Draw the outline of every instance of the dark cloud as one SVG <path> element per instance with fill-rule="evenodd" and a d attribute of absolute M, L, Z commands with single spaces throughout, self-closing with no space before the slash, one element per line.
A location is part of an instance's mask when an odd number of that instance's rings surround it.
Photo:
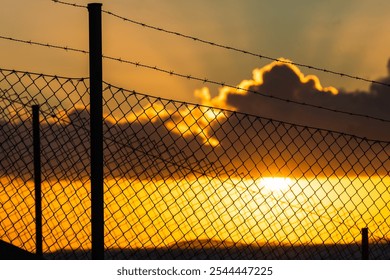
<path fill-rule="evenodd" d="M 329 87 L 322 87 L 317 77 L 313 75 L 305 76 L 297 67 L 287 64 L 273 63 L 263 68 L 255 70 L 253 80 L 244 81 L 242 85 L 250 90 L 290 100 L 357 114 L 361 114 L 390 120 L 390 88 L 382 85 L 372 84 L 369 91 L 358 91 L 350 92 Z M 239 94 L 235 91 L 224 88 L 214 100 L 214 104 L 219 99 L 218 106 L 233 107 L 238 111 L 298 124 L 332 130 L 379 140 L 390 140 L 390 124 L 388 123 L 355 116 L 350 116 L 293 104 L 262 97 L 253 93 Z M 390 68 L 388 76 L 379 80 L 386 83 L 390 83 Z"/>

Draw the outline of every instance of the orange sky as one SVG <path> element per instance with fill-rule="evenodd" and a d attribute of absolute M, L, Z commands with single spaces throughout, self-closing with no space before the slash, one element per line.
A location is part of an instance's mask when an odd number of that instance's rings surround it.
<path fill-rule="evenodd" d="M 275 57 L 284 57 L 299 62 L 337 70 L 373 79 L 383 76 L 385 63 L 390 55 L 387 44 L 390 38 L 383 30 L 390 24 L 390 19 L 386 12 L 390 7 L 390 2 L 382 0 L 366 1 L 286 1 L 192 1 L 122 1 L 103 1 L 103 8 L 133 19 L 210 40 Z M 104 29 L 104 54 L 153 65 L 232 84 L 239 84 L 242 80 L 251 78 L 252 69 L 266 65 L 267 61 L 260 61 L 248 56 L 233 53 L 141 28 L 105 15 L 103 19 Z M 86 49 L 88 45 L 87 11 L 53 3 L 48 0 L 15 0 L 4 3 L 0 12 L 1 35 Z M 0 55 L 1 67 L 70 76 L 88 76 L 88 56 L 56 50 L 22 45 L 0 40 Z M 200 89 L 202 85 L 175 78 L 168 78 L 164 75 L 113 62 L 105 62 L 104 78 L 117 85 L 165 97 L 194 101 L 194 89 Z M 325 86 L 343 87 L 351 90 L 368 88 L 368 84 L 320 73 L 311 73 L 306 69 L 305 74 L 316 74 Z M 76 3 L 86 4 L 90 1 L 80 0 Z"/>
<path fill-rule="evenodd" d="M 138 177 L 132 188 L 115 178 L 107 183 L 112 190 L 110 194 L 124 200 L 110 204 L 107 208 L 113 218 L 108 227 L 120 228 L 115 220 L 130 221 L 136 215 L 144 217 L 135 227 L 135 234 L 143 233 L 138 241 L 126 225 L 111 234 L 124 237 L 111 241 L 116 247 L 131 240 L 134 247 L 168 245 L 179 240 L 201 238 L 227 238 L 233 233 L 231 240 L 252 244 L 260 233 L 280 240 L 285 238 L 283 231 L 278 237 L 281 226 L 288 231 L 297 223 L 303 227 L 295 232 L 303 234 L 302 242 L 324 243 L 332 241 L 325 230 L 325 238 L 315 230 L 308 232 L 303 226 L 307 224 L 325 228 L 329 226 L 315 215 L 316 222 L 304 211 L 296 211 L 290 201 L 307 201 L 299 207 L 315 208 L 320 205 L 327 221 L 333 219 L 327 211 L 334 207 L 341 220 L 344 214 L 339 210 L 352 197 L 358 200 L 358 208 L 350 203 L 345 213 L 350 216 L 339 228 L 335 222 L 329 224 L 341 235 L 350 222 L 360 227 L 344 239 L 351 243 L 370 217 L 373 226 L 385 224 L 381 215 L 388 215 L 388 208 L 384 209 L 387 197 L 388 175 L 388 151 L 382 143 L 368 143 L 375 148 L 366 151 L 363 139 L 306 128 L 310 125 L 390 142 L 390 124 L 324 114 L 291 106 L 261 102 L 250 94 L 178 78 L 120 63 L 104 61 L 104 80 L 116 86 L 161 97 L 232 109 L 302 125 L 298 130 L 277 122 L 258 123 L 252 126 L 270 129 L 246 131 L 242 118 L 191 105 L 187 107 L 152 99 L 139 103 L 136 107 L 146 104 L 140 111 L 128 111 L 129 103 L 115 104 L 115 109 L 124 107 L 121 116 L 112 115 L 106 120 L 114 123 L 111 138 L 117 137 L 116 130 L 120 130 L 122 139 L 130 139 L 134 132 L 127 124 L 143 126 L 145 122 L 156 123 L 154 134 L 145 130 L 135 138 L 151 140 L 145 146 L 161 141 L 165 147 L 180 147 L 177 142 L 185 143 L 200 167 L 214 164 L 213 159 L 224 169 L 234 168 L 233 173 L 248 172 L 243 176 L 254 177 L 236 182 L 234 175 L 227 181 L 223 178 L 175 179 L 147 184 Z M 283 1 L 231 0 L 201 1 L 115 0 L 104 2 L 103 9 L 153 25 L 254 52 L 373 79 L 390 82 L 390 70 L 386 73 L 390 35 L 383 30 L 390 24 L 390 1 L 368 1 Z M 378 113 L 378 117 L 390 119 L 388 111 L 389 89 L 371 87 L 366 83 L 310 70 L 254 58 L 138 27 L 104 14 L 103 19 L 103 51 L 105 55 L 131 60 L 194 76 L 198 76 L 303 102 L 318 101 L 322 107 L 329 105 L 345 111 Z M 16 0 L 7 2 L 0 11 L 0 35 L 88 50 L 88 10 L 56 4 L 48 0 Z M 0 68 L 21 70 L 72 77 L 88 76 L 88 56 L 74 53 L 0 40 Z M 69 227 L 68 220 L 56 217 L 47 209 L 54 230 L 46 239 L 46 248 L 74 239 L 74 231 L 61 240 L 55 235 L 61 226 Z M 83 228 L 89 217 L 78 218 L 86 208 L 75 208 L 79 201 L 59 197 L 67 202 L 61 217 L 73 211 L 76 226 Z M 68 188 L 76 198 L 88 196 L 83 189 L 63 180 L 47 190 L 47 194 Z M 128 165 L 122 164 L 119 173 L 126 167 L 125 176 L 132 176 L 129 162 L 136 159 L 121 156 L 122 145 L 112 145 L 110 152 L 121 157 Z M 277 196 L 282 190 L 285 204 L 277 202 L 262 204 L 265 192 Z M 268 224 L 258 222 L 263 212 L 272 217 L 284 220 Z M 127 198 L 138 192 L 141 196 L 146 189 L 148 199 L 128 203 Z M 366 189 L 376 190 L 368 206 L 359 202 L 366 196 Z M 68 246 L 82 246 L 89 233 L 80 230 L 81 238 Z M 321 143 L 333 142 L 324 150 L 312 137 L 325 137 Z M 223 232 L 234 215 L 239 225 L 234 224 L 230 232 Z M 142 213 L 153 208 L 162 220 Z M 124 206 L 141 203 L 145 206 L 135 211 Z M 187 221 L 188 226 L 172 234 L 182 221 Z M 287 135 L 277 132 L 275 127 L 292 131 Z M 11 215 L 7 222 L 11 226 L 19 218 Z M 244 136 L 255 144 L 245 147 Z M 201 203 L 203 209 L 192 216 L 191 211 L 198 208 Z M 150 238 L 148 230 L 161 233 Z M 275 149 L 262 154 L 268 147 L 270 143 Z M 277 143 L 270 135 L 261 137 L 272 130 Z M 202 200 L 186 199 L 197 194 Z M 300 239 L 293 233 L 289 242 Z M 214 225 L 213 231 L 206 231 L 210 224 Z M 72 159 L 68 152 L 63 152 L 67 159 Z M 154 220 L 145 231 L 144 225 Z M 253 195 L 249 187 L 257 187 Z M 113 156 L 116 166 L 121 162 Z M 353 221 L 361 212 L 366 214 Z M 315 157 L 307 156 L 303 148 Z M 162 202 L 155 206 L 151 200 Z M 249 134 L 256 134 L 256 142 Z M 79 5 L 89 1 L 78 0 Z M 175 213 L 184 209 L 184 215 Z M 9 188 L 14 186 L 3 180 Z M 168 204 L 171 211 L 164 211 Z"/>

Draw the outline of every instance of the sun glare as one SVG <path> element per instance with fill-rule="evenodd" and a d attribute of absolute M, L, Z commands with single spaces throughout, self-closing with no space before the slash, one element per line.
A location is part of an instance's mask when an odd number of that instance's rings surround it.
<path fill-rule="evenodd" d="M 264 188 L 268 190 L 273 192 L 276 191 L 284 191 L 288 189 L 292 186 L 292 181 L 290 178 L 280 177 L 263 177 L 265 178 L 261 178 L 259 182 L 259 187 Z"/>

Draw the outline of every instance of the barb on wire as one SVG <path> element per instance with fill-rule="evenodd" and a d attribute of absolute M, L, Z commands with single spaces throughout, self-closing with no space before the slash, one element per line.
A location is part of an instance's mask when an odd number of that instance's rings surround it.
<path fill-rule="evenodd" d="M 236 52 L 266 60 L 273 61 L 285 64 L 288 64 L 304 68 L 318 71 L 339 76 L 362 81 L 380 85 L 390 87 L 390 84 L 370 79 L 365 78 L 350 74 L 327 69 L 302 63 L 294 62 L 287 60 L 280 59 L 265 55 L 248 51 L 234 47 L 225 45 L 196 37 L 178 32 L 155 26 L 134 20 L 121 16 L 109 11 L 103 10 L 103 12 L 109 15 L 130 23 L 141 26 L 145 28 L 151 29 L 173 35 L 192 40 L 193 41 L 198 42 L 220 48 Z"/>
<path fill-rule="evenodd" d="M 56 3 L 70 6 L 80 8 L 87 8 L 87 6 L 78 4 L 76 3 L 71 3 L 63 1 L 57 0 L 52 0 L 52 2 Z"/>
<path fill-rule="evenodd" d="M 145 23 L 121 16 L 115 13 L 105 10 L 101 11 L 106 14 L 127 22 L 146 28 L 187 39 L 223 49 L 224 49 L 251 56 L 261 59 L 278 62 L 280 63 L 293 65 L 295 66 L 339 76 L 366 82 L 380 85 L 390 87 L 390 84 L 370 79 L 365 78 L 350 74 L 328 69 L 320 67 L 307 64 L 280 59 L 276 58 L 266 55 L 245 50 L 239 48 L 226 45 L 214 42 L 179 32 L 170 30 Z M 86 8 L 86 6 L 75 4 L 57 0 L 51 0 L 56 3 L 82 8 Z"/>
<path fill-rule="evenodd" d="M 47 43 L 42 43 L 34 41 L 28 40 L 18 39 L 10 37 L 0 35 L 0 39 L 2 39 L 17 42 L 26 44 L 39 46 L 51 48 L 64 50 L 67 51 L 77 52 L 85 54 L 87 54 L 90 52 L 83 50 L 65 46 L 61 46 Z"/>
<path fill-rule="evenodd" d="M 267 94 L 254 90 L 244 88 L 232 85 L 224 82 L 220 82 L 210 79 L 206 78 L 202 78 L 195 76 L 187 74 L 178 73 L 174 71 L 165 69 L 158 67 L 119 58 L 106 55 L 101 56 L 105 59 L 115 61 L 122 63 L 133 65 L 137 67 L 148 69 L 174 76 L 190 80 L 198 81 L 204 83 L 216 85 L 224 87 L 228 87 L 235 90 L 244 91 L 251 93 L 256 94 L 263 97 L 292 104 L 313 108 L 330 112 L 335 113 L 375 120 L 387 123 L 390 123 L 390 120 L 388 119 L 381 118 L 368 115 L 350 112 L 334 109 L 328 107 L 301 102 L 289 99 Z M 21 43 L 46 47 L 81 53 L 85 54 L 89 54 L 89 52 L 84 50 L 45 43 L 41 43 L 29 40 L 17 39 L 0 35 L 0 39 L 3 39 Z"/>

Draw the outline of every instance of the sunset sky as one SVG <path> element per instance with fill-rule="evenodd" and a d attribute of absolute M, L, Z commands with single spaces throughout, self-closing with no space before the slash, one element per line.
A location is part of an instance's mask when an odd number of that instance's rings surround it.
<path fill-rule="evenodd" d="M 390 25 L 390 18 L 387 12 L 390 8 L 390 2 L 382 0 L 368 1 L 257 1 L 253 0 L 237 1 L 181 1 L 177 0 L 161 1 L 154 0 L 134 1 L 103 1 L 103 9 L 134 20 L 271 57 L 288 59 L 296 62 L 380 81 L 387 77 L 387 61 L 390 57 L 387 43 L 390 39 L 385 27 Z M 137 26 L 103 14 L 103 54 L 138 62 L 185 74 L 236 85 L 245 80 L 255 81 L 252 71 L 266 66 L 273 62 L 217 48 Z M 16 38 L 88 50 L 88 17 L 87 10 L 54 3 L 49 0 L 17 0 L 5 2 L 0 12 L 1 35 Z M 209 102 L 212 98 L 216 101 L 223 93 L 215 86 L 169 76 L 161 73 L 111 61 L 104 60 L 104 80 L 118 86 L 157 96 L 205 104 L 220 105 L 220 102 Z M 0 40 L 0 59 L 2 68 L 22 70 L 75 77 L 88 76 L 88 55 Z M 388 114 L 386 108 L 377 109 L 375 103 L 383 104 L 390 99 L 388 94 L 375 101 L 367 103 L 366 97 L 373 92 L 368 83 L 303 68 L 294 71 L 303 78 L 314 74 L 323 88 L 333 87 L 342 93 L 364 93 L 359 102 L 347 95 L 341 94 L 343 98 L 320 101 L 319 105 L 386 118 Z M 249 99 L 239 105 L 235 99 L 225 106 L 261 115 L 260 111 L 239 107 L 254 101 Z M 263 116 L 286 120 L 296 119 L 298 123 L 306 123 L 295 115 L 282 117 L 264 112 Z M 343 127 L 329 127 L 320 122 L 308 124 L 342 131 Z M 279 95 L 278 91 L 273 92 L 272 87 L 264 85 L 261 90 L 267 89 L 266 94 Z M 283 81 L 287 79 L 274 71 L 273 75 Z M 360 109 L 367 104 L 375 104 L 365 111 Z M 89 1 L 79 0 L 77 4 L 87 5 Z M 285 98 L 294 99 L 295 97 L 283 92 Z M 306 101 L 307 95 L 302 95 L 299 100 Z M 382 87 L 380 91 L 389 91 Z M 356 133 L 356 129 L 347 132 Z M 341 116 L 330 116 L 335 119 Z M 252 83 L 254 87 L 260 84 Z"/>
<path fill-rule="evenodd" d="M 185 240 L 227 240 L 255 245 L 265 236 L 270 243 L 282 240 L 286 244 L 327 244 L 355 242 L 361 228 L 370 224 L 380 238 L 387 238 L 389 210 L 390 86 L 375 84 L 276 61 L 258 58 L 142 27 L 103 13 L 103 55 L 169 70 L 173 72 L 232 85 L 240 88 L 221 87 L 115 61 L 103 60 L 103 79 L 108 83 L 103 90 L 105 187 L 106 229 L 113 235 L 106 237 L 107 246 L 113 248 L 131 246 L 138 248 L 164 247 Z M 103 9 L 135 21 L 266 56 L 368 79 L 390 85 L 390 34 L 386 28 L 390 25 L 389 0 L 354 1 L 206 0 L 193 1 L 171 0 L 103 0 Z M 68 248 L 89 248 L 89 213 L 88 183 L 90 162 L 89 113 L 88 80 L 53 78 L 48 82 L 46 76 L 1 70 L 0 75 L 0 92 L 23 101 L 34 98 L 41 105 L 42 161 L 44 180 L 45 251 L 53 251 Z M 3 0 L 0 12 L 0 36 L 84 50 L 88 51 L 88 9 L 55 3 L 50 0 Z M 15 190 L 31 193 L 29 159 L 22 152 L 32 145 L 31 138 L 20 136 L 29 133 L 28 107 L 5 97 L 2 101 L 2 147 L 0 154 L 5 160 L 0 164 L 6 172 L 0 178 L 0 184 L 6 187 L 1 195 L 9 202 L 0 213 L 8 228 L 24 223 L 12 200 Z M 89 55 L 0 39 L 0 68 L 78 78 L 89 76 Z M 339 111 L 371 116 L 377 119 L 348 115 L 293 104 L 306 103 Z M 17 245 L 32 251 L 35 246 L 23 243 L 31 238 L 27 233 Z M 288 103 L 263 97 L 253 92 L 293 101 Z M 79 5 L 89 4 L 84 0 L 68 0 Z M 14 241 L 19 237 L 16 231 L 7 241 Z M 79 232 L 71 231 L 71 225 L 80 228 Z M 33 205 L 31 197 L 26 203 Z"/>

